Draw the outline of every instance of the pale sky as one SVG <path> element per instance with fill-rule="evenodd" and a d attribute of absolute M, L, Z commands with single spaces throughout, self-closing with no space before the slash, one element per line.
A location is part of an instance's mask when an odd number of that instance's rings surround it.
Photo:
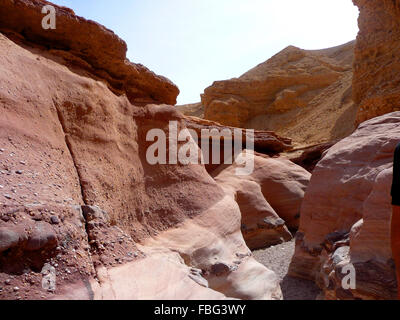
<path fill-rule="evenodd" d="M 180 88 L 181 93 L 178 99 L 178 104 L 199 102 L 201 93 L 216 80 L 222 80 L 238 77 L 258 64 L 263 62 L 289 45 L 293 45 L 305 49 L 320 49 L 339 45 L 355 39 L 358 31 L 357 20 L 359 11 L 349 0 L 171 0 L 53 0 L 54 3 L 72 8 L 79 15 L 103 24 L 124 39 L 128 46 L 128 58 L 133 62 L 142 64 L 158 74 L 168 77 Z"/>

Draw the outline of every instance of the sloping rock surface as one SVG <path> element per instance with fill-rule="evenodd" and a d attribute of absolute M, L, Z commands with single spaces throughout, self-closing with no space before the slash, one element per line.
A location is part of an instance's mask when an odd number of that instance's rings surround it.
<path fill-rule="evenodd" d="M 50 48 L 51 53 L 63 59 L 66 65 L 84 70 L 102 81 L 106 82 L 111 90 L 118 94 L 126 94 L 131 102 L 137 104 L 157 103 L 174 104 L 179 93 L 178 89 L 171 81 L 164 77 L 155 74 L 142 65 L 132 63 L 126 58 L 127 44 L 111 31 L 96 22 L 76 16 L 71 9 L 61 7 L 42 0 L 0 0 L 0 30 L 4 33 L 15 37 L 21 41 L 34 43 L 35 47 L 39 45 L 45 48 Z M 46 30 L 42 28 L 42 19 L 46 16 L 42 12 L 42 7 L 51 4 L 56 10 L 56 29 Z"/>
<path fill-rule="evenodd" d="M 245 176 L 237 176 L 236 169 L 241 165 L 222 166 L 216 170 L 212 174 L 219 185 L 238 203 L 242 216 L 242 231 L 247 244 L 252 249 L 258 249 L 281 243 L 293 239 L 289 229 L 294 231 L 299 227 L 300 207 L 311 176 L 306 170 L 283 158 L 272 158 L 261 155 L 254 155 L 254 170 L 252 174 Z M 243 157 L 251 156 L 244 152 Z"/>
<path fill-rule="evenodd" d="M 143 87 L 135 80 L 123 95 L 117 94 L 108 79 L 95 78 L 84 69 L 65 64 L 58 53 L 64 43 L 73 53 L 94 66 L 97 58 L 104 58 L 104 70 L 120 70 L 119 58 L 123 59 L 124 44 L 101 26 L 74 16 L 69 9 L 58 8 L 60 30 L 41 37 L 39 14 L 43 1 L 4 1 L 0 3 L 1 25 L 9 30 L 0 36 L 0 197 L 0 299 L 217 299 L 232 298 L 255 299 L 281 299 L 281 293 L 277 276 L 253 259 L 240 231 L 241 217 L 239 206 L 212 178 L 202 165 L 150 165 L 146 158 L 146 149 L 153 143 L 145 141 L 148 131 L 155 128 L 163 130 L 168 135 L 169 121 L 176 121 L 179 130 L 186 128 L 184 118 L 171 105 L 135 105 L 130 102 L 137 100 L 127 92 L 136 89 L 141 92 L 139 102 L 151 92 L 159 93 L 159 98 L 152 102 L 170 102 L 169 82 L 151 75 L 149 87 Z M 95 49 L 104 47 L 105 55 L 95 58 L 91 47 L 78 54 L 87 41 Z M 12 22 L 20 18 L 25 27 L 26 35 Z M 77 37 L 64 39 L 69 29 L 77 31 Z M 46 44 L 47 48 L 30 45 L 31 41 Z M 159 91 L 158 84 L 167 88 Z M 139 72 L 139 79 L 147 76 Z M 94 39 L 85 39 L 90 33 Z M 96 35 L 100 43 L 95 43 Z M 189 142 L 197 148 L 194 141 Z"/>
<path fill-rule="evenodd" d="M 315 169 L 301 208 L 300 230 L 297 236 L 296 252 L 290 267 L 290 275 L 315 280 L 325 292 L 327 298 L 352 299 L 356 298 L 369 299 L 396 299 L 396 281 L 394 264 L 392 258 L 390 240 L 391 198 L 390 194 L 392 179 L 393 153 L 400 139 L 400 112 L 395 112 L 364 122 L 353 135 L 341 141 L 331 148 Z M 356 269 L 356 290 L 342 290 L 342 269 L 350 265 Z"/>

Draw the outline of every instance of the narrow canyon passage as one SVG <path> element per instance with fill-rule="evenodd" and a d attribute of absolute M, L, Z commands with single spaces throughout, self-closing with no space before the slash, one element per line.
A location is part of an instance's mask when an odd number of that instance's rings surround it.
<path fill-rule="evenodd" d="M 347 34 L 344 40 L 333 43 L 323 32 L 324 41 L 316 40 L 315 46 L 336 45 L 330 48 L 307 50 L 290 45 L 262 63 L 240 57 L 232 63 L 223 56 L 229 72 L 240 65 L 241 71 L 256 66 L 237 78 L 214 81 L 227 76 L 214 74 L 213 60 L 188 56 L 197 52 L 186 41 L 201 35 L 187 37 L 182 41 L 173 33 L 166 32 L 160 44 L 170 37 L 190 49 L 190 55 L 176 48 L 155 50 L 146 45 L 148 53 L 140 57 L 140 30 L 157 43 L 147 32 L 153 29 L 158 31 L 152 11 L 148 20 L 138 10 L 139 19 L 128 18 L 126 26 L 135 60 L 145 61 L 174 76 L 176 71 L 183 72 L 183 83 L 193 81 L 202 86 L 190 105 L 176 106 L 181 89 L 186 96 L 186 85 L 179 89 L 172 81 L 129 59 L 128 43 L 100 23 L 110 12 L 120 20 L 118 13 L 109 11 L 89 16 L 99 18 L 99 23 L 76 15 L 74 10 L 42 0 L 0 0 L 0 87 L 0 300 L 128 300 L 183 301 L 234 300 L 393 300 L 398 298 L 399 266 L 393 254 L 400 246 L 394 242 L 396 196 L 390 189 L 399 183 L 394 152 L 400 142 L 400 60 L 400 0 L 346 0 L 349 12 L 353 1 L 353 27 L 359 14 L 359 35 Z M 238 38 L 230 25 L 217 20 L 229 36 L 217 37 L 217 41 L 233 39 L 235 47 Z M 206 88 L 196 67 L 209 74 L 211 86 Z M 46 29 L 43 23 L 49 16 L 56 21 L 57 28 Z M 219 31 L 201 24 L 201 31 Z M 231 52 L 225 42 L 217 48 Z M 136 27 L 132 23 L 137 20 L 147 23 Z M 205 44 L 214 44 L 206 33 Z M 182 63 L 172 63 L 177 56 Z M 43 9 L 53 11 L 45 16 Z M 199 7 L 191 12 L 197 16 Z"/>
<path fill-rule="evenodd" d="M 301 279 L 287 276 L 290 263 L 295 251 L 295 240 L 291 241 L 265 249 L 259 250 L 253 252 L 254 258 L 269 269 L 274 271 L 277 274 L 281 281 L 281 286 L 284 300 L 317 300 L 319 295 L 323 292 L 311 281 Z"/>

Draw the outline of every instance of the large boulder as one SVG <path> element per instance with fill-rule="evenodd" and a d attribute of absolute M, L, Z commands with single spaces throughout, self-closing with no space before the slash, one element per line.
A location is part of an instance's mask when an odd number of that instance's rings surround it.
<path fill-rule="evenodd" d="M 242 229 L 247 245 L 252 249 L 263 248 L 290 240 L 292 236 L 288 229 L 295 230 L 299 227 L 300 215 L 300 208 L 311 174 L 304 169 L 284 158 L 273 158 L 259 154 L 254 156 L 254 171 L 249 175 L 242 176 L 235 173 L 239 165 L 222 166 L 212 173 L 216 182 L 238 203 L 242 216 Z M 242 156 L 252 157 L 244 152 Z"/>
<path fill-rule="evenodd" d="M 219 167 L 221 163 L 232 158 L 237 156 L 245 148 L 249 147 L 248 142 L 252 143 L 255 151 L 270 155 L 276 155 L 282 152 L 292 150 L 292 140 L 287 138 L 282 137 L 271 131 L 267 131 L 253 130 L 254 135 L 251 137 L 246 129 L 231 127 L 222 125 L 216 122 L 202 119 L 196 117 L 186 116 L 184 121 L 186 126 L 197 140 L 198 145 L 201 149 L 205 145 L 209 152 L 203 150 L 203 157 L 206 163 L 206 168 L 208 172 L 212 172 Z M 231 145 L 232 151 L 230 155 L 226 154 L 226 146 Z M 220 161 L 214 161 L 215 156 L 219 157 Z M 240 150 L 234 145 L 239 144 Z M 239 134 L 234 132 L 238 130 Z"/>
<path fill-rule="evenodd" d="M 326 293 L 327 298 L 338 298 L 389 299 L 396 297 L 396 286 L 395 271 L 391 253 L 390 240 L 391 199 L 390 194 L 392 176 L 393 154 L 396 146 L 400 140 L 400 112 L 395 112 L 364 122 L 354 134 L 338 143 L 330 149 L 316 167 L 302 205 L 300 227 L 297 237 L 296 252 L 290 267 L 290 275 L 315 280 Z M 342 271 L 348 266 L 356 268 L 356 289 L 343 290 L 342 284 L 343 276 Z M 336 251 L 342 247 L 349 247 L 343 255 Z"/>

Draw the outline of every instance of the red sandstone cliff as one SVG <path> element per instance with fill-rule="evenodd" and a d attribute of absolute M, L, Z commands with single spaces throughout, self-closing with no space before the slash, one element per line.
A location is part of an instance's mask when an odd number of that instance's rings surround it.
<path fill-rule="evenodd" d="M 398 40 L 400 33 L 400 2 L 397 0 L 352 0 L 360 9 L 359 25 L 360 31 L 358 35 L 355 50 L 354 72 L 353 85 L 353 97 L 355 102 L 359 107 L 357 118 L 358 124 L 366 120 L 394 111 L 400 110 L 399 100 L 400 96 L 400 64 L 397 57 L 399 56 L 400 52 Z"/>
<path fill-rule="evenodd" d="M 95 22 L 76 16 L 72 10 L 64 7 L 55 6 L 57 11 L 57 27 L 53 30 L 43 30 L 41 22 L 44 16 L 41 12 L 42 7 L 48 2 L 40 0 L 0 0 L 0 29 L 2 33 L 9 36 L 13 39 L 28 43 L 34 43 L 35 47 L 39 46 L 46 49 L 50 49 L 49 53 L 62 58 L 69 67 L 78 69 L 94 78 L 105 82 L 112 91 L 118 95 L 125 93 L 131 102 L 137 104 L 158 103 L 175 104 L 179 90 L 171 81 L 155 74 L 142 65 L 132 63 L 126 58 L 127 44 L 110 30 Z"/>
<path fill-rule="evenodd" d="M 0 299 L 223 299 L 228 298 L 251 299 L 281 299 L 278 276 L 254 260 L 241 232 L 242 214 L 238 204 L 207 172 L 203 165 L 150 165 L 146 158 L 146 150 L 151 143 L 146 141 L 146 133 L 153 128 L 162 129 L 168 134 L 169 121 L 176 121 L 179 129 L 185 129 L 188 121 L 169 104 L 174 104 L 179 90 L 170 81 L 126 60 L 126 44 L 114 34 L 97 23 L 78 17 L 69 9 L 56 7 L 58 26 L 55 31 L 41 29 L 41 7 L 48 2 L 36 0 L 0 0 L 0 7 L 0 168 L 0 282 L 5 284 L 0 291 Z M 263 132 L 258 142 L 269 148 L 290 148 L 290 140 L 282 139 L 271 133 Z M 194 141 L 190 140 L 192 148 L 198 148 Z M 282 220 L 275 216 L 283 229 Z"/>

